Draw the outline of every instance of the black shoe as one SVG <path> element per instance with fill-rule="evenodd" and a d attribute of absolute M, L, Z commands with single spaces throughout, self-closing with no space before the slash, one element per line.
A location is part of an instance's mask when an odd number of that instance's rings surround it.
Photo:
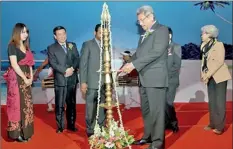
<path fill-rule="evenodd" d="M 26 142 L 28 141 L 24 139 L 20 136 L 15 140 L 18 142 Z"/>
<path fill-rule="evenodd" d="M 77 132 L 79 130 L 77 128 L 73 127 L 69 127 L 66 129 L 73 132 Z"/>
<path fill-rule="evenodd" d="M 95 134 L 93 133 L 87 133 L 88 138 L 89 138 L 93 135 Z"/>
<path fill-rule="evenodd" d="M 56 132 L 57 133 L 59 134 L 63 132 L 63 129 L 57 129 Z"/>
<path fill-rule="evenodd" d="M 141 140 L 137 140 L 132 144 L 137 145 L 142 145 L 152 143 L 152 141 L 148 139 L 149 140 L 145 139 L 139 139 Z"/>
<path fill-rule="evenodd" d="M 176 126 L 172 127 L 172 129 L 173 133 L 177 133 L 179 131 L 179 127 L 177 126 Z"/>
<path fill-rule="evenodd" d="M 166 125 L 166 129 L 171 130 L 175 133 L 177 133 L 179 131 L 179 127 L 177 125 L 173 125 L 169 124 L 171 125 Z"/>

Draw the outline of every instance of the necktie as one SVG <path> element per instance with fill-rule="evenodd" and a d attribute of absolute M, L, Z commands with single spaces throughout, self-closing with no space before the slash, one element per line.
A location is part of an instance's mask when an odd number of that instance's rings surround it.
<path fill-rule="evenodd" d="M 65 53 L 67 53 L 67 49 L 65 44 L 63 45 L 62 46 L 63 50 L 64 48 Z"/>
<path fill-rule="evenodd" d="M 101 49 L 101 42 L 99 41 L 97 42 L 100 49 Z"/>

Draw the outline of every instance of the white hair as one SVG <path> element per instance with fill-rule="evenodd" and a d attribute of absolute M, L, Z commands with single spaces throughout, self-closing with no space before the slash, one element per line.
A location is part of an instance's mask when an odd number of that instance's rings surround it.
<path fill-rule="evenodd" d="M 219 32 L 218 28 L 213 25 L 206 25 L 202 27 L 201 30 L 203 32 L 210 34 L 210 37 L 217 38 L 219 34 Z"/>
<path fill-rule="evenodd" d="M 154 17 L 155 18 L 154 12 L 152 7 L 148 5 L 143 5 L 145 6 L 141 6 L 141 7 L 137 9 L 137 15 L 142 14 L 144 14 L 146 16 L 152 14 Z"/>

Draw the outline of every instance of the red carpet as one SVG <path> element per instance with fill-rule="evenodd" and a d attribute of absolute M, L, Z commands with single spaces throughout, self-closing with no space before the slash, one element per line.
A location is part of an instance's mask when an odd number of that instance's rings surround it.
<path fill-rule="evenodd" d="M 213 131 L 204 131 L 203 127 L 208 124 L 208 105 L 205 103 L 194 103 L 176 104 L 176 108 L 180 126 L 180 130 L 176 135 L 169 131 L 166 132 L 166 149 L 232 149 L 232 102 L 227 102 L 227 112 L 226 129 L 225 133 L 219 136 L 211 132 Z M 62 134 L 55 134 L 56 127 L 54 113 L 47 113 L 46 108 L 47 110 L 47 105 L 34 105 L 35 111 L 35 133 L 31 141 L 27 143 L 9 142 L 11 141 L 7 138 L 6 129 L 7 124 L 6 107 L 4 106 L 1 107 L 1 131 L 2 135 L 1 146 L 2 149 L 88 149 L 87 141 L 87 137 L 85 133 L 84 109 L 84 105 L 77 105 L 77 122 L 76 124 L 79 130 L 77 133 L 66 131 Z M 123 112 L 123 117 L 124 125 L 126 129 L 130 129 L 131 134 L 135 134 L 135 138 L 141 138 L 143 131 L 143 126 L 140 109 L 138 108 L 133 108 Z M 133 149 L 143 149 L 148 146 L 132 146 Z"/>

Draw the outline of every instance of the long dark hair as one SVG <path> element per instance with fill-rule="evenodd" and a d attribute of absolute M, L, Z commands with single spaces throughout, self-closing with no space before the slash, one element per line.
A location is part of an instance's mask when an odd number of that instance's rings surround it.
<path fill-rule="evenodd" d="M 16 25 L 14 26 L 11 38 L 9 44 L 11 44 L 19 48 L 21 39 L 21 34 L 24 29 L 25 27 L 28 34 L 28 37 L 27 38 L 23 43 L 26 49 L 29 50 L 30 46 L 29 48 L 29 31 L 25 24 L 21 23 L 16 23 L 18 24 L 14 24 Z"/>

